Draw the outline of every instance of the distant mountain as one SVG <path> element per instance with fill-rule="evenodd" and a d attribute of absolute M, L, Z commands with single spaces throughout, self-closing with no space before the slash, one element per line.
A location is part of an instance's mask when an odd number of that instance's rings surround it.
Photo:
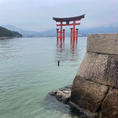
<path fill-rule="evenodd" d="M 79 33 L 82 35 L 88 36 L 86 35 L 90 34 L 103 33 L 118 33 L 118 27 L 111 26 L 107 27 L 100 27 L 87 29 L 82 29 L 84 30 L 80 29 Z"/>
<path fill-rule="evenodd" d="M 6 29 L 6 28 L 0 26 L 0 37 L 22 37 L 22 35 L 20 33 Z"/>
<path fill-rule="evenodd" d="M 56 30 L 54 29 L 44 31 L 40 32 L 32 31 L 28 30 L 24 30 L 12 25 L 3 25 L 4 27 L 10 30 L 16 31 L 20 33 L 25 37 L 51 37 L 56 36 Z"/>
<path fill-rule="evenodd" d="M 18 28 L 12 25 L 4 25 L 4 27 L 8 28 L 10 30 L 16 31 L 20 33 L 25 37 L 55 37 L 56 35 L 56 29 L 52 29 L 41 32 L 30 31 L 29 29 L 29 31 Z M 109 26 L 107 27 L 100 27 L 85 29 L 80 29 L 79 32 L 79 36 L 86 36 L 91 33 L 94 33 L 92 34 L 97 33 L 114 33 L 118 32 L 118 28 L 113 26 Z M 70 36 L 70 31 L 68 30 L 66 30 L 66 36 Z"/>
<path fill-rule="evenodd" d="M 32 37 L 39 36 L 39 32 L 31 31 L 24 30 L 12 25 L 3 25 L 4 27 L 10 30 L 16 31 L 20 33 L 25 37 Z"/>

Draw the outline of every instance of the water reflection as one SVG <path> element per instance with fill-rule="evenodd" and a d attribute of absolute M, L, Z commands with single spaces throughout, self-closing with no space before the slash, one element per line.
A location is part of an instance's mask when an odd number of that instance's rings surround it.
<path fill-rule="evenodd" d="M 78 40 L 71 40 L 69 44 L 65 43 L 65 41 L 57 40 L 57 43 L 56 48 L 57 46 L 56 53 L 56 61 L 69 61 L 67 60 L 72 61 L 77 61 L 78 55 Z"/>
<path fill-rule="evenodd" d="M 16 43 L 16 40 L 15 38 L 13 39 L 8 39 L 0 40 L 0 59 L 5 58 L 3 59 L 8 59 L 13 58 L 17 55 L 18 55 L 19 52 L 20 54 L 19 50 L 20 52 L 19 47 L 16 46 L 16 44 L 18 42 L 19 42 L 18 38 Z M 18 45 L 19 44 L 17 44 L 17 45 Z"/>
<path fill-rule="evenodd" d="M 78 40 L 71 40 L 70 47 L 71 45 L 70 49 L 71 59 L 72 61 L 76 61 L 77 60 L 78 52 L 77 48 L 78 49 L 77 47 L 78 45 Z"/>
<path fill-rule="evenodd" d="M 17 39 L 17 38 L 9 40 L 0 40 L 0 107 L 0 118 L 13 118 L 13 116 L 19 118 L 23 117 L 24 118 L 50 118 L 63 118 L 75 118 L 71 114 L 71 112 L 68 106 L 59 107 L 59 104 L 55 105 L 55 102 L 49 102 L 45 104 L 43 104 L 44 99 L 48 92 L 64 86 L 68 85 L 72 83 L 72 78 L 74 77 L 79 64 L 85 53 L 86 47 L 86 38 L 82 38 L 82 36 L 78 41 L 78 48 L 77 57 L 78 57 L 77 61 L 70 61 L 73 57 L 72 58 L 73 53 L 69 53 L 73 51 L 73 45 L 71 49 L 70 41 L 67 37 L 64 44 L 58 44 L 58 49 L 56 46 L 56 38 L 49 37 L 47 38 L 21 38 Z M 64 60 L 68 60 L 69 64 L 63 63 L 64 66 L 62 68 L 58 68 L 56 67 L 54 62 L 55 56 L 58 52 L 57 58 L 56 58 L 58 61 L 59 57 Z M 74 50 L 74 56 L 76 54 L 76 50 Z M 63 112 L 59 111 L 58 108 L 63 111 Z M 46 110 L 45 107 L 49 107 Z M 52 106 L 54 109 L 51 110 Z M 10 111 L 11 112 L 6 112 L 6 111 Z M 80 116 L 79 114 L 79 118 L 81 118 Z"/>

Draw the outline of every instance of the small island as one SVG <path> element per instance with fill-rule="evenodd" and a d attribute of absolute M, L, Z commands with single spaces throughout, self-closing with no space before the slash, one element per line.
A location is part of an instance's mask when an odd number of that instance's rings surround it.
<path fill-rule="evenodd" d="M 0 26 L 0 39 L 12 38 L 17 37 L 22 37 L 22 34 L 18 33 L 19 32 L 12 31 Z"/>

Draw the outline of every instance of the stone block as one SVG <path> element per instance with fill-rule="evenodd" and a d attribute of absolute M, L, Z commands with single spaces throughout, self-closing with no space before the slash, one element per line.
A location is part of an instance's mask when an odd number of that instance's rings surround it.
<path fill-rule="evenodd" d="M 113 87 L 118 88 L 118 78 L 117 80 L 118 76 L 118 55 L 111 55 L 99 54 L 88 52 L 85 56 L 82 63 L 81 64 L 79 69 L 77 73 L 77 76 L 79 76 L 87 80 L 99 83 L 100 84 L 101 84 Z"/>
<path fill-rule="evenodd" d="M 102 109 L 102 118 L 118 118 L 118 89 L 113 89 L 109 91 L 104 101 L 103 102 L 102 107 L 101 111 Z"/>
<path fill-rule="evenodd" d="M 90 34 L 88 35 L 87 46 L 87 51 L 92 52 L 98 53 L 109 54 L 118 54 L 118 34 Z"/>
<path fill-rule="evenodd" d="M 108 87 L 103 85 L 98 84 L 90 81 L 85 80 L 78 76 L 76 76 L 74 80 L 73 86 L 72 88 L 71 101 L 76 104 L 80 107 L 84 109 L 94 113 L 95 112 L 96 112 L 100 105 L 108 89 Z"/>

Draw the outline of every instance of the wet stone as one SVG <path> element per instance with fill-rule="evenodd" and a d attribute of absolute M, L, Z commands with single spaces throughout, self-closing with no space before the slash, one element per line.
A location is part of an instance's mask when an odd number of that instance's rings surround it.
<path fill-rule="evenodd" d="M 68 103 L 71 96 L 71 87 L 73 86 L 66 86 L 68 87 L 61 88 L 57 90 L 50 92 L 49 95 L 53 96 L 59 101 L 67 104 Z"/>

